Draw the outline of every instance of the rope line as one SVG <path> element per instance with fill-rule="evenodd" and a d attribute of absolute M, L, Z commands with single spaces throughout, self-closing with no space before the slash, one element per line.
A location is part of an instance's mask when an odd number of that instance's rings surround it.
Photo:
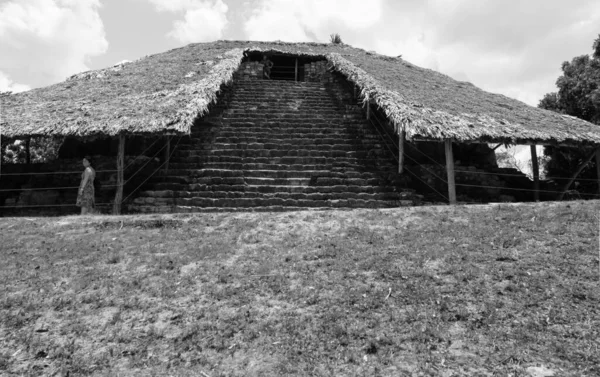
<path fill-rule="evenodd" d="M 489 188 L 500 189 L 517 191 L 530 192 L 536 192 L 534 191 L 549 193 L 555 193 L 559 194 L 563 193 L 562 191 L 546 190 L 536 190 L 532 189 L 514 188 L 507 187 L 489 186 L 478 185 L 466 184 L 458 184 L 457 182 L 456 186 L 470 187 L 485 188 Z M 596 196 L 598 195 L 596 194 L 586 193 L 582 193 L 578 192 L 579 195 Z M 567 190 L 567 192 L 572 191 L 574 190 Z"/>
<path fill-rule="evenodd" d="M 447 184 L 449 182 L 443 178 L 439 176 L 422 165 L 416 164 L 420 167 L 424 169 L 437 178 L 443 182 Z M 418 162 L 412 158 L 406 154 L 405 153 L 405 157 L 409 158 L 410 159 L 414 162 Z"/>
<path fill-rule="evenodd" d="M 446 200 L 449 201 L 449 198 L 442 194 L 433 187 L 426 182 L 422 180 L 419 176 L 412 172 L 407 168 L 404 170 L 412 175 L 435 192 Z"/>
<path fill-rule="evenodd" d="M 65 172 L 60 171 L 56 172 L 45 172 L 23 173 L 2 173 L 0 176 L 13 176 L 34 175 L 42 175 L 57 174 L 55 175 L 62 174 L 80 174 L 83 172 L 81 171 L 77 171 Z M 96 173 L 115 172 L 118 170 L 96 170 Z"/>
<path fill-rule="evenodd" d="M 126 167 L 122 170 L 125 171 L 134 164 L 137 159 L 144 155 L 150 148 L 160 140 L 160 138 L 156 138 L 156 140 L 148 147 L 141 153 L 133 159 L 134 160 L 130 162 L 127 167 Z"/>
<path fill-rule="evenodd" d="M 167 144 L 166 144 L 156 152 L 154 156 L 146 161 L 134 174 L 130 175 L 123 185 L 127 184 L 130 180 L 144 168 L 145 168 L 147 164 L 151 161 L 160 153 L 166 148 Z M 174 137 L 175 136 L 171 136 L 171 139 L 169 139 L 169 144 Z M 174 153 L 170 153 L 169 160 L 172 155 Z M 181 140 L 182 136 L 181 135 L 179 140 Z"/>
<path fill-rule="evenodd" d="M 0 192 L 6 192 L 27 191 L 36 191 L 57 190 L 77 189 L 80 187 L 78 186 L 74 186 L 70 187 L 57 187 L 35 188 L 25 188 L 5 189 L 1 189 Z M 117 185 L 101 185 L 102 188 L 109 187 L 117 187 Z"/>
<path fill-rule="evenodd" d="M 434 159 L 418 149 L 416 146 L 411 143 L 405 143 L 407 144 L 416 151 L 427 158 L 434 163 L 434 164 L 439 166 L 445 168 L 445 165 L 440 163 Z"/>
<path fill-rule="evenodd" d="M 26 188 L 4 189 L 0 189 L 0 192 L 30 191 L 60 190 L 75 189 L 79 188 L 79 186 L 74 186 L 70 187 L 56 187 L 34 188 Z M 147 164 L 155 158 L 162 150 L 166 148 L 166 144 L 154 154 L 155 155 L 150 158 L 133 174 L 122 184 L 126 185 L 133 177 L 145 168 Z M 120 185 L 112 184 L 106 185 L 105 183 L 100 186 L 103 188 L 117 187 Z M 122 170 L 126 171 L 141 155 L 138 155 L 127 167 Z M 103 171 L 96 171 L 96 173 L 101 172 L 110 172 L 118 170 L 105 170 Z M 143 152 L 144 154 L 154 143 Z M 40 173 L 43 174 L 53 174 L 51 173 Z M 171 136 L 171 140 L 175 136 Z M 75 173 L 82 173 L 80 172 L 72 172 Z M 35 174 L 34 172 L 30 174 Z"/>
<path fill-rule="evenodd" d="M 34 205 L 14 206 L 0 206 L 0 209 L 14 208 L 19 209 L 28 208 L 32 208 L 53 207 L 76 207 L 76 204 L 57 204 L 53 205 Z M 111 205 L 114 203 L 95 203 L 95 206 L 98 206 Z"/>
<path fill-rule="evenodd" d="M 124 199 L 123 198 L 122 203 L 124 203 L 141 187 L 152 177 L 166 164 L 168 160 L 166 161 L 165 161 L 151 174 L 139 185 Z M 171 152 L 169 156 L 169 161 L 177 148 L 178 145 L 181 140 L 182 136 L 181 135 L 176 144 Z"/>
<path fill-rule="evenodd" d="M 525 174 L 516 174 L 502 173 L 486 172 L 480 171 L 460 170 L 455 170 L 455 172 L 469 173 L 487 175 L 510 176 L 519 177 L 528 176 Z M 568 180 L 572 178 L 570 177 L 545 177 L 544 181 L 545 180 Z M 592 179 L 576 178 L 575 181 L 583 181 L 598 182 L 599 179 Z"/>

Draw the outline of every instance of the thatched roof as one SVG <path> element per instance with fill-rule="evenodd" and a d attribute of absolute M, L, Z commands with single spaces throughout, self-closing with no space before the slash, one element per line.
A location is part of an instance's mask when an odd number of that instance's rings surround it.
<path fill-rule="evenodd" d="M 486 92 L 469 83 L 457 81 L 437 72 L 415 66 L 401 59 L 380 55 L 345 45 L 308 43 L 220 41 L 212 43 L 192 44 L 184 47 L 105 69 L 77 74 L 62 83 L 9 96 L 5 101 L 2 129 L 3 136 L 14 137 L 29 135 L 72 135 L 85 136 L 101 134 L 115 135 L 119 133 L 188 133 L 194 120 L 206 112 L 210 103 L 214 101 L 221 85 L 230 82 L 246 51 L 266 51 L 325 58 L 338 71 L 359 87 L 364 97 L 380 107 L 397 129 L 404 128 L 408 139 L 440 139 L 449 138 L 460 141 L 555 144 L 600 144 L 600 127 L 576 118 L 532 107 L 505 96 Z"/>

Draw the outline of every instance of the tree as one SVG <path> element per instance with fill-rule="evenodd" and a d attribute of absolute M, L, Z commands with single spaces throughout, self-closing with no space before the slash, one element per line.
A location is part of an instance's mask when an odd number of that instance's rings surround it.
<path fill-rule="evenodd" d="M 538 107 L 570 115 L 600 125 L 600 34 L 592 45 L 593 51 L 592 55 L 584 55 L 573 58 L 570 62 L 563 62 L 562 67 L 563 75 L 558 78 L 556 84 L 559 92 L 547 93 L 539 103 Z M 590 152 L 581 150 L 552 147 L 545 147 L 544 154 L 549 157 L 547 171 L 549 177 L 568 177 L 587 156 Z M 596 184 L 591 181 L 595 178 L 595 168 L 593 164 L 589 164 L 580 175 L 582 179 L 578 191 L 597 192 Z"/>

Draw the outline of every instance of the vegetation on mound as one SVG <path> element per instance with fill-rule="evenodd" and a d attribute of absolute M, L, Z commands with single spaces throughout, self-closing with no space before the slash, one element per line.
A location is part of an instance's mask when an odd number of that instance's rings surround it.
<path fill-rule="evenodd" d="M 4 282 L 0 302 L 0 375 L 114 375 L 127 376 L 172 375 L 234 376 L 335 375 L 403 376 L 520 375 L 594 376 L 600 374 L 600 305 L 598 259 L 598 201 L 553 204 L 439 207 L 422 207 L 406 209 L 273 213 L 204 214 L 180 216 L 0 219 L 0 279 Z"/>

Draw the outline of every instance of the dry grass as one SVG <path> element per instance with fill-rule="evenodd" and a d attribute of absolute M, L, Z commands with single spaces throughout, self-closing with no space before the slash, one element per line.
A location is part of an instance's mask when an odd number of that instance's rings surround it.
<path fill-rule="evenodd" d="M 600 303 L 598 267 L 598 201 L 555 204 L 439 207 L 422 207 L 404 209 L 279 213 L 255 213 L 102 217 L 28 218 L 0 219 L 1 251 L 0 279 L 4 284 L 0 300 L 0 375 L 68 375 L 276 376 L 293 375 L 404 376 L 541 376 L 552 370 L 556 376 L 595 376 L 600 374 Z"/>
<path fill-rule="evenodd" d="M 340 44 L 228 41 L 219 41 L 212 43 L 193 44 L 126 64 L 101 70 L 79 74 L 62 83 L 9 96 L 5 101 L 6 107 L 2 125 L 4 137 L 66 135 L 87 136 L 97 134 L 176 132 L 188 133 L 194 119 L 203 114 L 214 100 L 221 85 L 229 82 L 244 53 L 250 51 L 274 52 L 300 56 L 324 57 L 338 70 L 359 86 L 363 95 L 378 104 L 397 128 L 405 128 L 409 139 L 435 139 L 450 138 L 460 141 L 472 141 L 517 143 L 536 142 L 541 144 L 556 143 L 573 143 L 600 144 L 600 130 L 597 126 L 579 119 L 532 107 L 504 96 L 485 92 L 468 83 L 456 81 L 445 75 L 415 66 L 401 59 L 384 56 Z"/>

